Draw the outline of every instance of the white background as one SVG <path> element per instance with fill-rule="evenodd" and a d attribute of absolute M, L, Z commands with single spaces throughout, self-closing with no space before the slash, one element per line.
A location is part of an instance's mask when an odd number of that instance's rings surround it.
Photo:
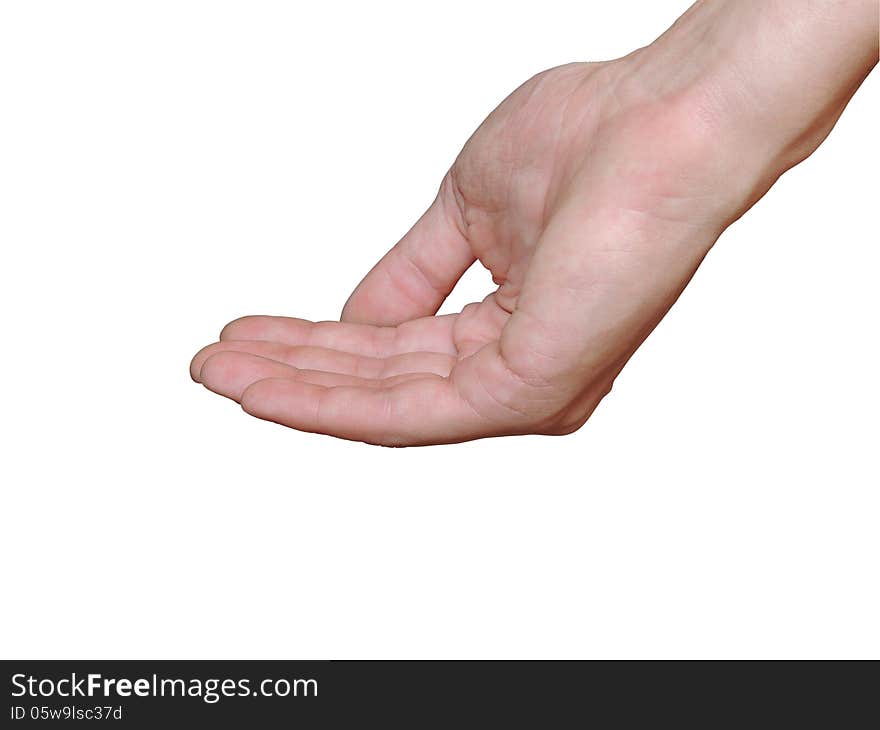
<path fill-rule="evenodd" d="M 636 355 L 589 423 L 574 436 L 507 438 L 446 447 L 390 450 L 297 433 L 253 418 L 188 380 L 188 359 L 230 319 L 252 312 L 335 319 L 352 286 L 421 213 L 467 135 L 508 92 L 537 71 L 563 62 L 617 57 L 653 40 L 688 2 L 452 2 L 437 3 L 103 2 L 4 2 L 0 8 L 0 206 L 3 416 L 0 653 L 4 658 L 679 657 L 867 657 L 880 655 L 878 414 L 877 169 L 880 77 L 869 78 L 826 143 L 724 235 L 674 309 Z M 473 270 L 446 308 L 452 311 L 487 292 L 488 276 Z"/>

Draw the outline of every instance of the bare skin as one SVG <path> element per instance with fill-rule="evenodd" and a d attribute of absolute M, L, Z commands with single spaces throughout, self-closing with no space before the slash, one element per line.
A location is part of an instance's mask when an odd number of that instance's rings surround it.
<path fill-rule="evenodd" d="M 877 62 L 877 3 L 873 0 L 734 2 L 699 2 L 655 43 L 614 62 L 570 64 L 538 74 L 510 95 L 476 131 L 442 181 L 437 198 L 408 234 L 370 271 L 345 304 L 340 323 L 265 316 L 244 317 L 225 326 L 218 342 L 201 350 L 192 361 L 191 376 L 212 391 L 240 402 L 246 412 L 296 429 L 384 445 L 425 445 L 512 434 L 567 434 L 587 421 L 625 363 L 673 304 L 723 230 L 755 203 L 782 173 L 809 155 L 824 139 L 860 83 Z M 434 316 L 463 273 L 476 260 L 490 271 L 497 288 L 456 315 Z"/>

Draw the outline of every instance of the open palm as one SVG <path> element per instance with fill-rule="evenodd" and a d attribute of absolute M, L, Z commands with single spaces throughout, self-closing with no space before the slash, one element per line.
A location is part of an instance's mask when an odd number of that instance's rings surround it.
<path fill-rule="evenodd" d="M 747 186 L 720 185 L 729 166 L 712 141 L 713 130 L 697 98 L 662 98 L 645 92 L 639 79 L 637 54 L 607 64 L 573 64 L 538 74 L 509 96 L 475 132 L 443 180 L 436 200 L 405 237 L 368 274 L 348 300 L 339 323 L 264 316 L 244 317 L 225 326 L 218 342 L 199 351 L 191 365 L 192 377 L 213 391 L 240 402 L 246 412 L 296 429 L 385 445 L 448 443 L 489 436 L 530 433 L 561 434 L 579 429 L 605 394 L 623 365 L 672 304 L 726 224 L 739 213 L 753 191 Z M 490 271 L 497 288 L 456 315 L 434 316 L 464 271 L 477 260 Z"/>

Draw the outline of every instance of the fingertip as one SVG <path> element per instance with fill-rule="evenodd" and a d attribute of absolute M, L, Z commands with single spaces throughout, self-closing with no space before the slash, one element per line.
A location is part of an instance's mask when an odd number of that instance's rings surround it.
<path fill-rule="evenodd" d="M 386 326 L 394 326 L 399 322 L 386 322 L 387 317 L 382 311 L 382 302 L 375 302 L 365 295 L 360 284 L 349 296 L 340 315 L 340 322 L 361 325 Z"/>
<path fill-rule="evenodd" d="M 210 355 L 202 364 L 199 376 L 199 380 L 204 387 L 217 394 L 237 400 L 247 384 L 236 382 L 241 379 L 236 377 L 235 366 L 240 354 L 233 351 L 223 351 Z"/>
<path fill-rule="evenodd" d="M 390 324 L 377 317 L 373 318 L 366 316 L 359 316 L 356 310 L 350 309 L 343 309 L 341 316 L 339 321 L 348 324 L 380 326 L 396 326 L 397 322 Z"/>
<path fill-rule="evenodd" d="M 249 339 L 242 335 L 260 324 L 261 320 L 266 318 L 260 315 L 246 315 L 233 320 L 225 325 L 220 332 L 219 338 L 221 341 L 233 339 Z"/>
<path fill-rule="evenodd" d="M 243 410 L 250 415 L 259 416 L 265 412 L 266 394 L 273 384 L 284 380 L 280 378 L 266 378 L 252 383 L 245 388 L 241 394 L 239 401 Z"/>
<path fill-rule="evenodd" d="M 350 305 L 351 297 L 349 297 L 344 306 L 340 314 L 339 322 L 354 323 L 360 323 L 354 316 Z"/>
<path fill-rule="evenodd" d="M 189 365 L 189 374 L 192 381 L 197 383 L 199 382 L 198 378 L 200 369 L 200 366 L 197 366 L 196 361 L 199 356 L 198 352 L 195 357 L 191 361 Z"/>
<path fill-rule="evenodd" d="M 201 370 L 204 363 L 210 356 L 211 350 L 215 347 L 216 343 L 207 346 L 198 351 L 191 361 L 189 370 L 190 376 L 194 382 L 199 383 L 201 382 Z"/>
<path fill-rule="evenodd" d="M 246 316 L 237 318 L 227 323 L 220 331 L 218 339 L 221 341 L 229 339 L 232 339 L 231 334 L 240 324 L 249 318 Z"/>

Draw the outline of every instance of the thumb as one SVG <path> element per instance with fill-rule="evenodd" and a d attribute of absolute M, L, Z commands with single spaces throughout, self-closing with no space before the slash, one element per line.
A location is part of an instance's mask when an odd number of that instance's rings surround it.
<path fill-rule="evenodd" d="M 435 314 L 463 274 L 475 260 L 463 231 L 463 223 L 449 175 L 446 175 L 434 202 L 404 237 L 374 266 L 356 288 L 346 303 L 341 316 L 341 321 L 379 325 L 396 325 L 408 320 Z"/>

